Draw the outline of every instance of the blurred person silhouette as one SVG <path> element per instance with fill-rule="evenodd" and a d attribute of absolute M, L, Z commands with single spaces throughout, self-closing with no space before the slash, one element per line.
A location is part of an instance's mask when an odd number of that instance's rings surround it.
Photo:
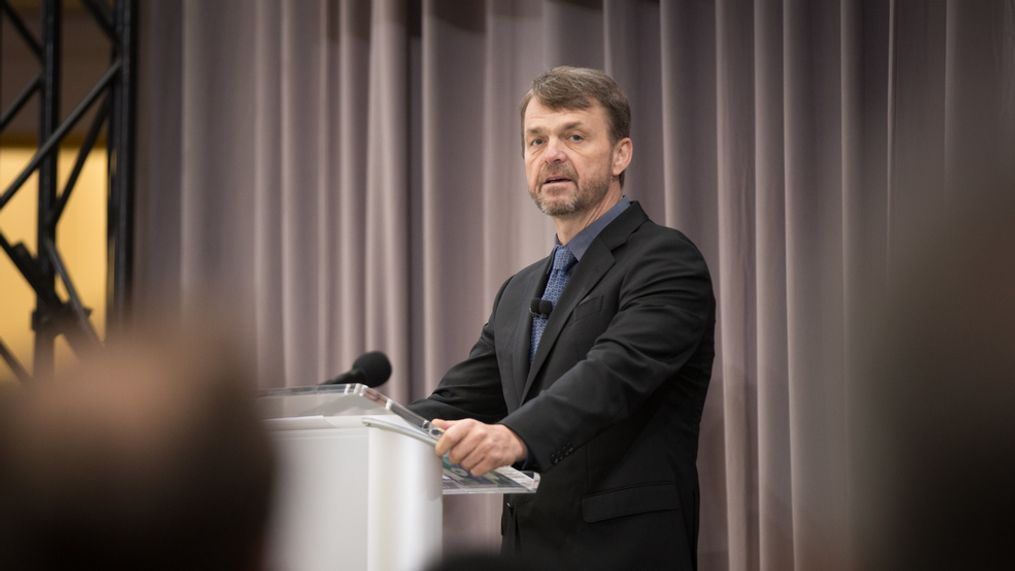
<path fill-rule="evenodd" d="M 449 553 L 425 567 L 426 571 L 552 571 L 570 569 L 558 562 L 549 563 L 533 557 L 527 557 L 519 554 L 490 552 L 475 550 Z"/>
<path fill-rule="evenodd" d="M 904 253 L 874 321 L 881 325 L 874 337 L 851 406 L 853 437 L 853 526 L 857 569 L 1013 569 L 1015 558 L 1009 544 L 1015 535 L 1015 261 L 1015 185 L 1001 177 L 989 192 L 965 192 L 954 196 L 965 201 L 935 215 L 933 224 L 923 227 L 912 250 Z"/>
<path fill-rule="evenodd" d="M 163 332 L 159 334 L 131 334 L 129 343 L 84 357 L 78 366 L 56 378 L 21 388 L 9 388 L 0 398 L 0 569 L 257 569 L 263 567 L 263 552 L 275 462 L 267 435 L 258 418 L 243 361 L 218 339 Z"/>

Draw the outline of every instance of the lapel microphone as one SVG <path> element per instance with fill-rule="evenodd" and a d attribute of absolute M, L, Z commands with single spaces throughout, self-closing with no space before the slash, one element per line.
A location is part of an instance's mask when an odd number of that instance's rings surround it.
<path fill-rule="evenodd" d="M 530 311 L 531 315 L 541 317 L 545 319 L 548 318 L 553 309 L 553 303 L 548 300 L 540 298 L 533 298 L 530 304 Z"/>

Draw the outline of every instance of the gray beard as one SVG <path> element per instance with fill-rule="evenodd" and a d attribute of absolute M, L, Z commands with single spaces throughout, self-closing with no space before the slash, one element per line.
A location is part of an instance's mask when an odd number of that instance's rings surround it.
<path fill-rule="evenodd" d="M 603 200 L 609 189 L 610 177 L 589 180 L 585 185 L 578 186 L 575 194 L 571 196 L 569 201 L 547 205 L 539 194 L 533 195 L 533 199 L 539 209 L 545 214 L 552 217 L 571 217 L 585 212 Z"/>

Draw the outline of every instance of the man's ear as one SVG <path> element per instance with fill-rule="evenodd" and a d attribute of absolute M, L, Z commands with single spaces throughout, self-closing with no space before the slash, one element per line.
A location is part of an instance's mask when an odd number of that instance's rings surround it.
<path fill-rule="evenodd" d="M 633 149 L 633 142 L 629 137 L 625 137 L 616 143 L 613 150 L 611 169 L 612 176 L 618 176 L 626 170 L 632 159 Z"/>

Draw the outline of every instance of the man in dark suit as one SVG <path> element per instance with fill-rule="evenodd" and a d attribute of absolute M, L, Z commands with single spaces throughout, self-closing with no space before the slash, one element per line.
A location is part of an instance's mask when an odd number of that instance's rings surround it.
<path fill-rule="evenodd" d="M 622 195 L 623 174 L 631 160 L 630 113 L 626 98 L 612 78 L 596 70 L 560 67 L 537 78 L 522 101 L 523 153 L 530 193 L 539 208 L 555 221 L 557 242 L 551 255 L 508 278 L 497 294 L 493 311 L 468 359 L 450 369 L 433 394 L 411 407 L 446 431 L 435 448 L 477 475 L 512 463 L 542 472 L 537 494 L 506 496 L 502 518 L 503 550 L 586 568 L 617 569 L 694 568 L 698 519 L 698 484 L 695 464 L 700 419 L 714 356 L 714 299 L 708 269 L 698 249 L 680 232 L 654 224 L 637 204 Z"/>

